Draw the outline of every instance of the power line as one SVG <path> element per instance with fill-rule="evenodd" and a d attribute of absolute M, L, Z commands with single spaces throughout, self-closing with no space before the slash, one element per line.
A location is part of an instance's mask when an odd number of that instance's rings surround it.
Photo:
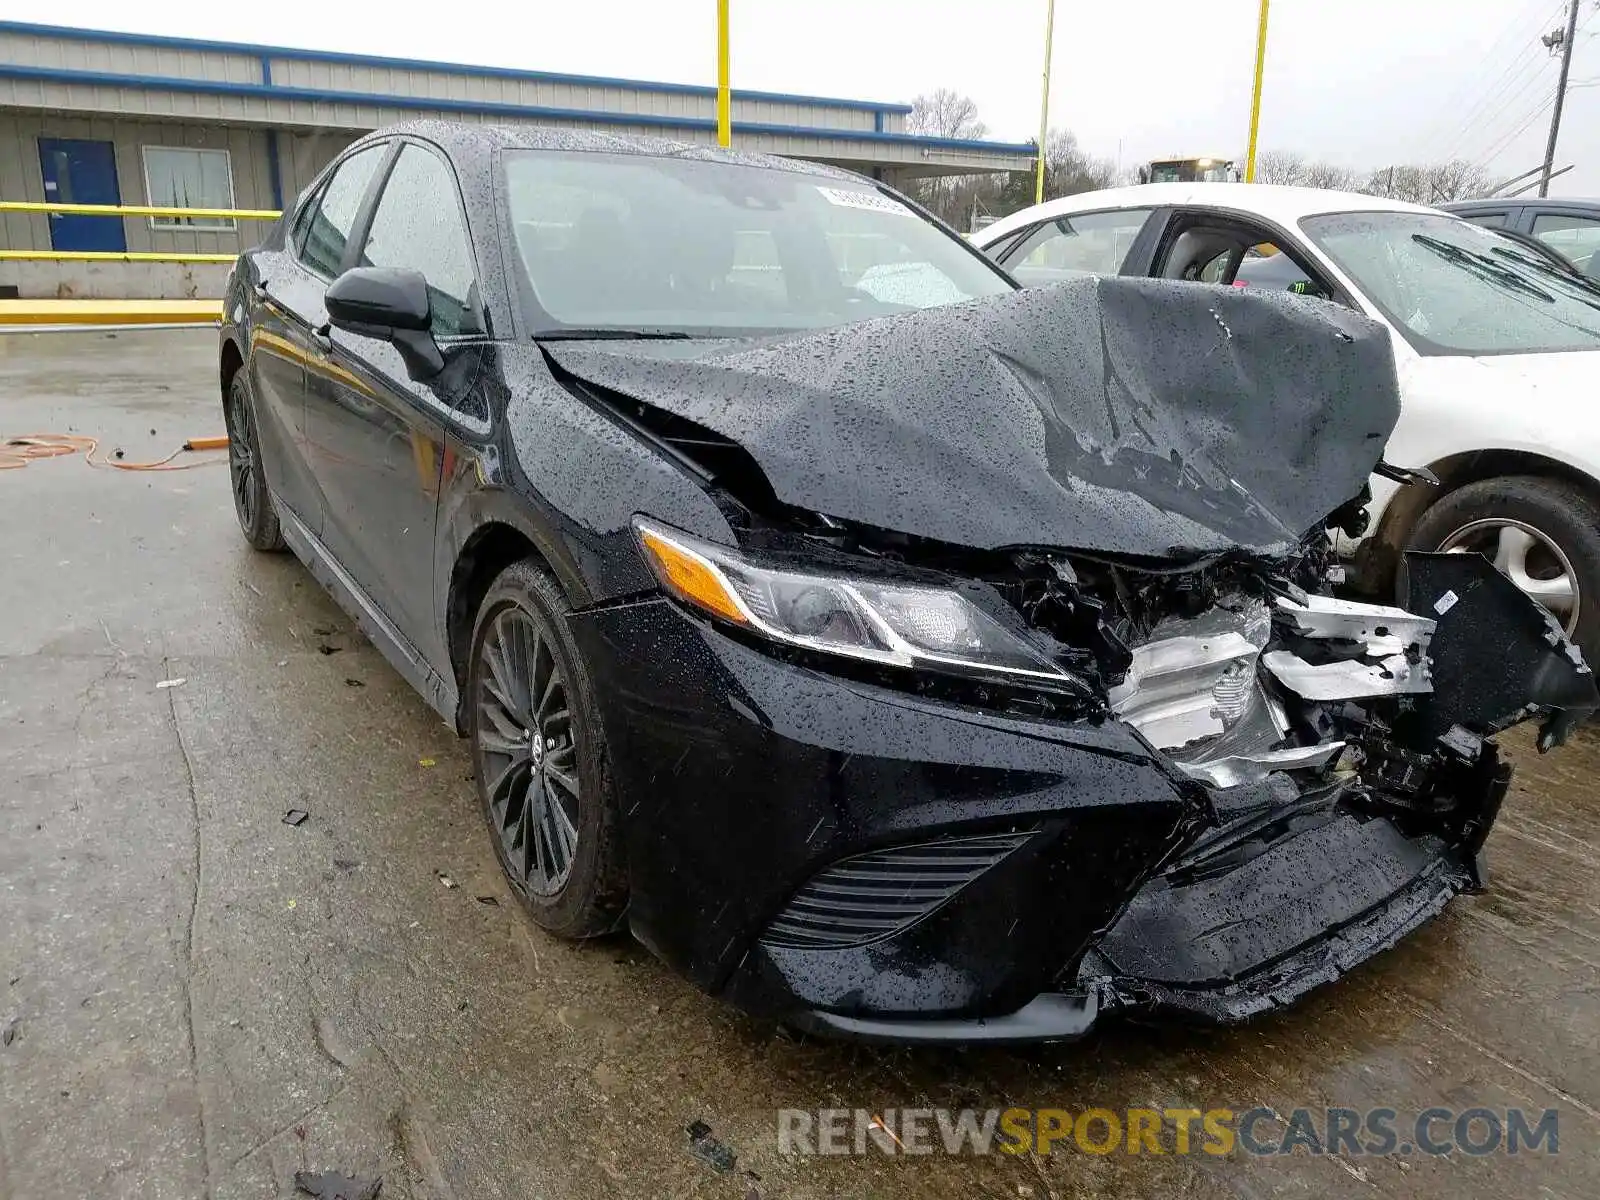
<path fill-rule="evenodd" d="M 1518 126 L 1495 143 L 1478 162 L 1480 166 L 1486 166 L 1494 161 L 1524 132 L 1554 106 L 1554 96 L 1548 98 L 1539 106 Z"/>
<path fill-rule="evenodd" d="M 1538 72 L 1526 79 L 1522 87 L 1505 97 L 1499 105 L 1497 113 L 1476 124 L 1472 131 L 1473 139 L 1483 144 L 1493 140 L 1506 126 L 1503 119 L 1506 114 L 1514 111 L 1534 89 L 1535 85 L 1546 82 L 1543 72 Z M 1462 138 L 1452 149 L 1451 154 L 1445 157 L 1448 162 L 1469 138 Z"/>
<path fill-rule="evenodd" d="M 1426 130 L 1430 141 L 1459 120 L 1461 105 L 1474 96 L 1481 97 L 1486 89 L 1480 86 L 1472 75 L 1468 75 L 1452 90 L 1443 108 Z M 1497 58 L 1502 44 L 1525 30 L 1530 19 L 1525 14 L 1544 0 L 1536 0 L 1518 12 L 1484 51 L 1482 60 L 1486 62 Z M 1495 86 L 1510 72 L 1508 67 L 1489 87 Z M 1528 48 L 1524 41 L 1522 49 Z"/>
<path fill-rule="evenodd" d="M 1531 23 L 1529 15 L 1541 2 L 1547 4 L 1549 0 L 1535 0 L 1535 4 L 1524 6 L 1485 53 L 1485 61 L 1492 60 L 1509 36 L 1521 35 L 1525 39 L 1521 49 L 1487 87 L 1480 89 L 1462 117 L 1447 115 L 1425 142 L 1430 150 L 1439 144 L 1438 130 L 1454 128 L 1448 142 L 1452 155 L 1481 116 L 1514 84 L 1518 75 L 1530 65 L 1538 66 L 1539 44 L 1537 38 L 1526 38 L 1526 31 Z M 1458 89 L 1451 98 L 1448 111 L 1453 114 L 1471 86 L 1470 78 L 1466 88 Z M 1556 6 L 1532 28 L 1542 28 L 1558 14 L 1563 5 L 1559 0 Z"/>

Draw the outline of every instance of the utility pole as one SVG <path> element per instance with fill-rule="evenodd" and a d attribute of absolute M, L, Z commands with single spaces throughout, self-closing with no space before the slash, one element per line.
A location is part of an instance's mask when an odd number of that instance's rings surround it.
<path fill-rule="evenodd" d="M 1245 182 L 1255 182 L 1259 122 L 1267 39 L 1270 0 L 1260 0 L 1258 30 L 1245 177 Z"/>
<path fill-rule="evenodd" d="M 1564 34 L 1553 33 L 1542 39 L 1547 47 L 1553 47 L 1559 35 L 1562 52 L 1562 60 L 1539 189 L 1539 197 L 1547 197 L 1555 156 L 1567 85 L 1578 16 L 1579 0 L 1570 0 L 1568 18 Z"/>
<path fill-rule="evenodd" d="M 1051 69 L 1051 55 L 1053 44 L 1053 23 L 1055 0 L 1047 0 L 1047 18 L 1045 38 L 1040 128 L 1037 150 L 1037 161 L 1035 203 L 1042 203 L 1044 199 L 1046 168 L 1046 145 L 1048 133 L 1048 115 Z"/>
<path fill-rule="evenodd" d="M 717 91 L 716 108 L 718 145 L 725 148 L 731 146 L 731 109 L 729 31 L 729 0 L 717 0 Z"/>

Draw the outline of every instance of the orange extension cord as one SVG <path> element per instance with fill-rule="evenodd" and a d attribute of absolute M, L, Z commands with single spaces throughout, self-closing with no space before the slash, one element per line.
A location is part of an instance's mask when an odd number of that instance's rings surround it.
<path fill-rule="evenodd" d="M 83 435 L 45 433 L 20 435 L 0 438 L 0 470 L 22 469 L 35 460 L 72 455 L 81 452 L 89 466 L 134 471 L 165 470 L 183 470 L 210 465 L 224 460 L 213 458 L 181 463 L 173 461 L 182 453 L 226 449 L 227 437 L 192 438 L 165 458 L 151 462 L 131 462 L 96 457 L 100 439 Z"/>

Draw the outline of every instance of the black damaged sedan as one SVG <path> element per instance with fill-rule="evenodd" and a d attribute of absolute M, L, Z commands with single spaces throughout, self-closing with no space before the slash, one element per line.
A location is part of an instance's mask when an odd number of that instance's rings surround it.
<path fill-rule="evenodd" d="M 1103 1011 L 1164 1011 L 1230 1022 L 1291 1000 L 1405 936 L 1461 892 L 1486 886 L 1480 852 L 1510 780 L 1490 735 L 1532 717 L 1546 749 L 1597 704 L 1593 677 L 1557 627 L 1478 555 L 1411 555 L 1406 609 L 1333 598 L 1327 528 L 1354 528 L 1398 411 L 1394 366 L 1381 328 L 1327 301 L 1161 281 L 1088 277 L 1027 293 L 894 191 L 833 168 L 642 139 L 420 124 L 379 131 L 344 151 L 229 278 L 220 358 L 236 512 L 252 546 L 293 550 L 472 749 L 481 804 L 503 867 L 537 923 L 568 938 L 625 928 L 704 988 L 752 1011 L 832 1035 L 895 1041 L 1028 1041 L 1080 1036 Z"/>

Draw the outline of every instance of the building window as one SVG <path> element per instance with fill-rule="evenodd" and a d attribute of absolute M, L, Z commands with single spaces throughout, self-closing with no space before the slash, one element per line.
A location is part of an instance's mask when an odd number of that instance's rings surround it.
<path fill-rule="evenodd" d="M 143 153 L 148 204 L 157 207 L 228 209 L 235 207 L 229 153 L 225 150 L 219 150 L 144 146 Z M 233 230 L 236 224 L 232 218 L 204 217 L 151 217 L 151 227 L 211 230 Z"/>

